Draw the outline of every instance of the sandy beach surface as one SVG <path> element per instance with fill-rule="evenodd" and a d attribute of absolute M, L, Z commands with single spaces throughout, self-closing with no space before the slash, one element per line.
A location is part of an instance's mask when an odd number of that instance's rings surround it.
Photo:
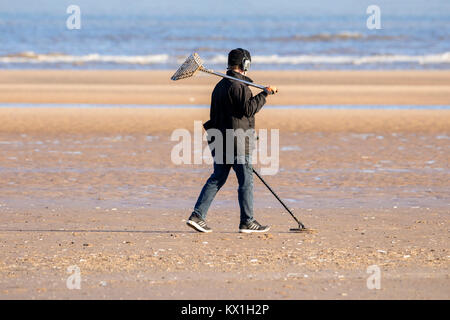
<path fill-rule="evenodd" d="M 84 108 L 4 108 L 0 109 L 0 299 L 55 299 L 131 298 L 146 299 L 448 299 L 450 283 L 449 220 L 450 192 L 450 110 L 315 110 L 263 109 L 257 118 L 257 128 L 280 128 L 280 172 L 265 178 L 306 225 L 317 230 L 313 235 L 288 233 L 295 223 L 265 187 L 255 177 L 255 218 L 272 226 L 271 232 L 263 235 L 245 235 L 237 233 L 239 214 L 236 179 L 233 173 L 209 210 L 208 222 L 215 231 L 211 234 L 196 234 L 185 225 L 202 185 L 210 174 L 210 165 L 174 165 L 169 154 L 176 143 L 170 140 L 171 131 L 179 127 L 193 131 L 193 121 L 208 119 L 208 109 Z M 367 268 L 374 265 L 380 268 L 381 288 L 369 290 Z M 81 273 L 81 289 L 67 289 L 68 269 L 77 266 Z M 5 87 L 2 83 L 0 97 L 5 98 Z"/>
<path fill-rule="evenodd" d="M 199 72 L 194 77 L 173 82 L 170 78 L 174 71 L 103 71 L 93 70 L 87 71 L 65 70 L 1 70 L 0 75 L 0 103 L 81 103 L 108 104 L 209 105 L 211 89 L 220 78 Z M 448 105 L 450 98 L 450 71 L 253 71 L 248 74 L 257 84 L 278 86 L 281 93 L 271 99 L 271 105 Z"/>

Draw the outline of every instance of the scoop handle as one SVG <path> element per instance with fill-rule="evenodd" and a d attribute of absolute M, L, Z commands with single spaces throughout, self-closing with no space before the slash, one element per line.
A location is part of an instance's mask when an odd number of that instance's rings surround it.
<path fill-rule="evenodd" d="M 256 84 L 252 82 L 247 81 L 237 78 L 215 71 L 211 69 L 207 69 L 202 67 L 199 70 L 203 72 L 204 72 L 215 75 L 232 80 L 238 81 L 248 85 L 251 86 L 258 88 L 262 90 L 265 90 L 266 87 L 261 85 Z"/>

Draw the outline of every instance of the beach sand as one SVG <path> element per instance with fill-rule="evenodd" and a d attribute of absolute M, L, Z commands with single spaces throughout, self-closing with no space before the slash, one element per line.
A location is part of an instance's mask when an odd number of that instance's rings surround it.
<path fill-rule="evenodd" d="M 174 82 L 170 80 L 173 71 L 90 71 L 60 70 L 56 71 L 44 70 L 1 70 L 0 75 L 0 103 L 87 103 L 106 104 L 209 105 L 212 87 L 220 78 L 199 72 L 194 77 Z M 448 105 L 450 98 L 450 71 L 253 71 L 248 74 L 257 84 L 278 86 L 280 94 L 271 98 L 270 105 Z"/>
<path fill-rule="evenodd" d="M 257 128 L 280 128 L 280 169 L 277 175 L 264 177 L 306 226 L 317 229 L 313 234 L 288 233 L 296 223 L 255 176 L 255 219 L 272 227 L 270 233 L 262 235 L 244 235 L 237 233 L 239 218 L 236 177 L 232 173 L 210 209 L 208 219 L 213 234 L 196 234 L 184 224 L 211 169 L 207 164 L 175 165 L 169 156 L 176 142 L 170 140 L 171 131 L 180 127 L 193 131 L 193 121 L 208 119 L 208 109 L 130 108 L 49 108 L 1 107 L 0 112 L 0 299 L 107 299 L 111 298 L 180 299 L 449 299 L 449 266 L 450 110 L 351 110 L 263 109 L 257 116 Z M 90 72 L 69 72 L 1 71 L 0 76 L 0 102 L 143 103 L 187 103 L 180 92 L 211 90 L 207 77 L 198 78 L 198 84 L 177 84 L 175 90 L 166 87 L 158 77 L 148 79 L 145 72 L 136 72 L 136 78 L 104 77 L 107 72 L 91 72 L 101 77 L 101 85 L 93 75 L 90 84 L 77 85 L 77 77 Z M 356 89 L 366 86 L 368 91 L 387 90 L 372 104 L 388 104 L 401 99 L 407 104 L 448 104 L 448 73 L 431 72 L 422 77 L 402 77 L 398 82 L 391 78 L 400 73 L 391 72 L 386 83 L 368 71 L 357 82 L 347 73 L 329 72 L 337 77 L 307 77 L 299 87 L 336 88 L 321 96 L 310 93 L 270 97 L 269 105 L 311 102 L 330 104 L 345 103 L 353 94 L 362 104 L 371 100 Z M 81 289 L 68 290 L 66 283 L 69 266 L 78 266 L 81 272 Z M 377 265 L 381 272 L 381 288 L 369 290 L 367 267 Z M 345 95 L 340 85 L 356 88 Z M 164 87 L 162 96 L 153 93 L 158 86 Z M 205 103 L 200 93 L 195 103 Z M 409 92 L 399 94 L 400 86 Z M 25 75 L 32 80 L 23 83 Z"/>

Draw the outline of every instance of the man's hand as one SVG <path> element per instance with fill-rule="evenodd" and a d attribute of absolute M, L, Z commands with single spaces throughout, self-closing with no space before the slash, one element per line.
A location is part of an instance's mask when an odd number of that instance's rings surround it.
<path fill-rule="evenodd" d="M 267 94 L 272 95 L 278 92 L 278 89 L 276 87 L 270 86 L 266 86 L 264 90 Z"/>

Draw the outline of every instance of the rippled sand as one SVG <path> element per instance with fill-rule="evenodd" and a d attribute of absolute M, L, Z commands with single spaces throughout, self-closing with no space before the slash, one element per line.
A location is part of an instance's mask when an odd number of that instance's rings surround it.
<path fill-rule="evenodd" d="M 90 298 L 213 299 L 217 298 L 270 299 L 324 298 L 329 299 L 431 298 L 448 299 L 450 253 L 448 249 L 450 173 L 449 169 L 450 141 L 450 111 L 314 110 L 262 110 L 257 119 L 257 127 L 280 128 L 280 172 L 265 178 L 306 225 L 318 230 L 313 234 L 292 234 L 287 231 L 296 224 L 260 182 L 255 180 L 255 218 L 272 226 L 271 233 L 264 235 L 241 235 L 237 233 L 239 211 L 236 196 L 237 183 L 233 173 L 209 211 L 208 222 L 215 232 L 207 235 L 194 233 L 184 225 L 202 185 L 210 173 L 209 165 L 174 165 L 170 160 L 170 152 L 175 143 L 168 138 L 176 127 L 192 130 L 194 121 L 208 118 L 207 109 L 64 109 L 0 108 L 0 266 L 0 298 Z M 80 291 L 66 288 L 67 268 L 74 265 L 80 267 L 82 279 Z M 381 290 L 367 290 L 367 268 L 376 264 L 381 270 Z"/>

